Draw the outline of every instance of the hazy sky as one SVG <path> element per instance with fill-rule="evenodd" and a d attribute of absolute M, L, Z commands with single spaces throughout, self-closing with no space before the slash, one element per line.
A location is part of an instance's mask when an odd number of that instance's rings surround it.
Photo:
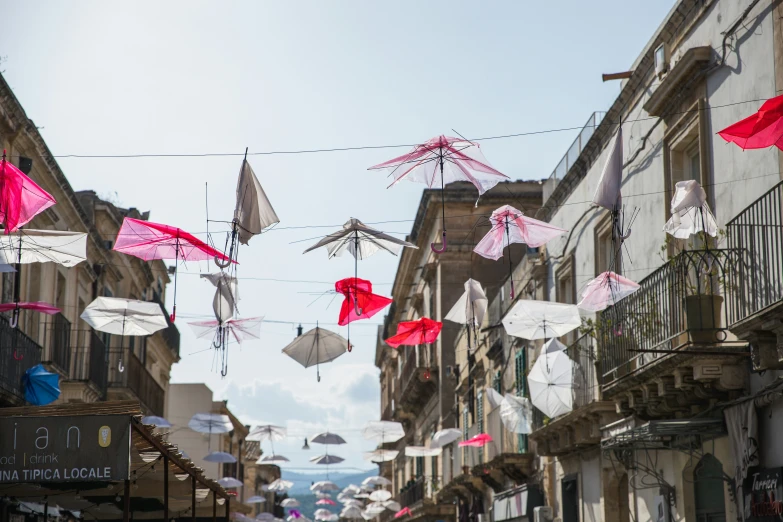
<path fill-rule="evenodd" d="M 3 74 L 56 155 L 187 154 L 286 151 L 368 145 L 412 144 L 455 129 L 469 138 L 581 126 L 593 111 L 606 109 L 619 91 L 619 83 L 601 83 L 601 73 L 627 70 L 670 8 L 672 0 L 624 0 L 539 2 L 509 1 L 335 1 L 29 2 L 1 0 L 3 27 L 0 38 Z M 373 364 L 378 317 L 354 324 L 355 351 L 322 368 L 322 382 L 280 352 L 296 333 L 293 323 L 336 323 L 340 301 L 311 294 L 329 290 L 333 281 L 353 275 L 352 257 L 328 260 L 324 250 L 302 255 L 301 251 L 352 216 L 368 222 L 406 220 L 377 226 L 401 236 L 409 232 L 423 185 L 402 183 L 386 191 L 386 177 L 365 168 L 405 152 L 401 149 L 251 156 L 250 161 L 282 221 L 278 229 L 255 239 L 240 251 L 241 314 L 267 316 L 261 341 L 231 347 L 229 376 L 224 379 L 215 371 L 208 341 L 196 340 L 186 321 L 210 317 L 213 288 L 195 273 L 216 270 L 205 263 L 183 265 L 178 294 L 178 325 L 182 334 L 181 361 L 172 372 L 173 382 L 205 381 L 247 423 L 263 421 L 289 425 L 292 440 L 275 448 L 292 460 L 291 468 L 313 467 L 306 460 L 318 451 L 301 452 L 302 439 L 325 426 L 344 435 L 351 444 L 334 452 L 346 458 L 346 466 L 368 468 L 359 453 L 373 446 L 358 435 L 365 422 L 379 417 L 378 371 Z M 75 190 L 92 189 L 125 205 L 151 211 L 151 219 L 205 235 L 205 186 L 208 182 L 210 219 L 231 219 L 240 157 L 174 158 L 60 158 L 59 163 Z M 566 131 L 482 142 L 484 153 L 494 166 L 514 179 L 543 179 L 550 174 L 577 132 Z M 370 279 L 381 294 L 389 291 L 398 259 L 380 254 L 360 263 L 360 276 Z M 225 225 L 211 224 L 214 242 L 223 244 Z"/>

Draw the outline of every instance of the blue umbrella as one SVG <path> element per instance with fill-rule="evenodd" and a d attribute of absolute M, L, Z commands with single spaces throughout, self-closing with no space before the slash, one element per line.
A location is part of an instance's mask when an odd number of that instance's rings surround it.
<path fill-rule="evenodd" d="M 39 364 L 26 371 L 22 379 L 23 388 L 24 388 L 26 401 L 33 405 L 39 406 L 48 404 L 54 401 L 60 396 L 59 377 L 57 374 L 46 371 L 43 365 Z"/>

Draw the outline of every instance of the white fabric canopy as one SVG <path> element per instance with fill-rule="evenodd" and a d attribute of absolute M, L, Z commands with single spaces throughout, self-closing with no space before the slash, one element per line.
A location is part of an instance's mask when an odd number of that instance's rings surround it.
<path fill-rule="evenodd" d="M 451 443 L 457 440 L 462 437 L 462 433 L 459 429 L 453 428 L 447 428 L 449 429 L 440 430 L 434 434 L 430 444 L 431 447 L 442 447 Z"/>
<path fill-rule="evenodd" d="M 360 519 L 362 511 L 361 507 L 357 506 L 345 506 L 341 511 L 339 517 L 347 519 Z"/>
<path fill-rule="evenodd" d="M 381 449 L 377 449 L 369 452 L 364 452 L 363 456 L 365 460 L 366 460 L 378 463 L 379 462 L 385 462 L 390 461 L 396 458 L 400 451 L 394 450 Z"/>
<path fill-rule="evenodd" d="M 408 457 L 428 457 L 437 456 L 442 454 L 442 447 L 435 447 L 413 446 L 405 446 L 405 455 Z"/>
<path fill-rule="evenodd" d="M 593 203 L 609 210 L 618 210 L 622 207 L 621 190 L 623 159 L 623 147 L 622 128 L 619 127 L 608 153 L 607 159 L 604 165 L 600 180 L 593 199 Z"/>
<path fill-rule="evenodd" d="M 217 288 L 213 300 L 213 310 L 216 320 L 222 324 L 230 319 L 234 316 L 237 303 L 239 299 L 237 279 L 222 272 L 219 273 L 203 274 L 200 277 L 209 281 Z"/>
<path fill-rule="evenodd" d="M 157 428 L 171 428 L 172 426 L 168 420 L 162 417 L 156 416 L 146 416 L 142 418 L 142 423 L 148 425 L 153 425 Z"/>
<path fill-rule="evenodd" d="M 314 519 L 317 521 L 326 521 L 330 519 L 330 518 L 333 514 L 332 512 L 326 509 L 322 508 L 318 509 L 314 512 Z"/>
<path fill-rule="evenodd" d="M 362 482 L 362 484 L 368 486 L 391 486 L 392 482 L 384 477 L 380 476 L 372 476 L 365 478 Z"/>
<path fill-rule="evenodd" d="M 336 445 L 345 444 L 346 442 L 339 434 L 328 432 L 319 433 L 310 438 L 310 443 L 316 443 L 326 445 Z"/>
<path fill-rule="evenodd" d="M 234 222 L 237 226 L 238 237 L 242 244 L 247 244 L 253 236 L 259 234 L 266 228 L 280 222 L 260 183 L 247 160 L 243 160 L 242 166 L 240 170 L 236 192 L 236 204 L 234 214 Z"/>
<path fill-rule="evenodd" d="M 340 489 L 334 482 L 328 481 L 318 481 L 311 485 L 310 490 L 314 492 L 320 492 L 339 491 Z"/>
<path fill-rule="evenodd" d="M 243 482 L 235 478 L 231 477 L 224 477 L 217 480 L 218 484 L 225 488 L 236 488 L 243 487 Z"/>
<path fill-rule="evenodd" d="M 705 191 L 696 180 L 676 182 L 674 195 L 671 202 L 671 217 L 662 230 L 676 238 L 685 239 L 702 231 L 713 237 L 717 237 L 718 231 L 718 226 L 708 204 Z"/>
<path fill-rule="evenodd" d="M 267 487 L 268 491 L 277 492 L 284 492 L 289 490 L 294 485 L 293 482 L 281 479 L 277 479 L 271 483 Z"/>
<path fill-rule="evenodd" d="M 229 417 L 223 414 L 209 413 L 197 413 L 192 416 L 187 425 L 190 429 L 199 433 L 205 433 L 212 434 L 227 433 L 233 430 L 233 425 Z"/>
<path fill-rule="evenodd" d="M 392 495 L 390 491 L 382 489 L 378 490 L 374 491 L 370 494 L 369 500 L 377 502 L 381 502 L 391 499 Z"/>
<path fill-rule="evenodd" d="M 468 279 L 464 284 L 465 291 L 445 317 L 445 319 L 459 324 L 463 324 L 480 327 L 483 321 L 488 305 L 488 300 L 484 291 L 480 283 L 472 279 Z"/>
<path fill-rule="evenodd" d="M 98 297 L 86 307 L 80 317 L 95 330 L 112 334 L 124 336 L 146 336 L 169 326 L 167 319 L 158 303 L 111 297 Z"/>
<path fill-rule="evenodd" d="M 528 376 L 528 387 L 533 405 L 549 417 L 553 418 L 572 411 L 573 405 L 573 362 L 564 351 L 556 351 L 548 353 L 542 353 L 536 361 Z"/>
<path fill-rule="evenodd" d="M 256 462 L 256 464 L 269 464 L 276 463 L 291 462 L 288 458 L 282 455 L 276 454 L 269 455 L 262 455 Z"/>
<path fill-rule="evenodd" d="M 564 351 L 568 348 L 556 338 L 553 338 L 545 343 L 542 351 L 546 353 L 550 353 L 558 351 Z"/>
<path fill-rule="evenodd" d="M 342 355 L 347 351 L 347 340 L 338 334 L 331 331 L 317 327 L 297 337 L 287 346 L 281 351 L 299 363 L 306 368 L 330 362 Z"/>
<path fill-rule="evenodd" d="M 485 387 L 485 393 L 486 397 L 491 408 L 492 409 L 499 407 L 503 400 L 503 395 L 497 392 L 494 388 L 490 387 Z"/>
<path fill-rule="evenodd" d="M 316 464 L 322 465 L 337 464 L 343 462 L 345 459 L 336 455 L 324 454 L 326 455 L 321 455 L 310 458 L 309 461 Z"/>
<path fill-rule="evenodd" d="M 384 507 L 389 510 L 397 512 L 398 511 L 402 508 L 401 504 L 398 502 L 394 500 L 390 500 L 383 502 Z"/>
<path fill-rule="evenodd" d="M 303 254 L 327 245 L 328 258 L 339 257 L 346 251 L 358 259 L 362 260 L 382 250 L 397 256 L 401 247 L 419 248 L 414 244 L 399 239 L 367 226 L 357 219 L 352 218 L 344 224 L 342 229 L 328 235 L 312 246 L 306 249 Z"/>
<path fill-rule="evenodd" d="M 246 500 L 245 499 L 245 504 L 258 504 L 266 502 L 265 498 L 261 496 L 251 496 L 251 497 Z"/>
<path fill-rule="evenodd" d="M 236 463 L 237 459 L 229 453 L 220 451 L 213 451 L 203 458 L 203 460 L 208 462 L 223 463 Z"/>
<path fill-rule="evenodd" d="M 581 326 L 581 320 L 578 309 L 575 305 L 564 304 L 546 301 L 528 300 L 519 300 L 503 318 L 502 323 L 508 335 L 530 340 L 560 337 Z"/>
<path fill-rule="evenodd" d="M 0 242 L 0 263 L 11 265 L 17 263 L 23 264 L 53 262 L 68 267 L 74 266 L 86 259 L 87 239 L 87 233 L 47 230 L 23 229 L 1 237 Z"/>
<path fill-rule="evenodd" d="M 287 429 L 284 427 L 268 424 L 266 425 L 260 425 L 253 428 L 245 438 L 248 441 L 262 441 L 266 440 L 273 441 L 279 441 L 284 440 L 287 436 Z"/>
<path fill-rule="evenodd" d="M 592 312 L 597 312 L 605 309 L 638 290 L 641 286 L 633 281 L 611 271 L 603 272 L 603 273 L 588 283 L 581 295 L 582 297 L 577 305 L 580 309 Z"/>
<path fill-rule="evenodd" d="M 295 498 L 287 498 L 282 501 L 280 505 L 283 507 L 288 508 L 292 508 L 300 506 L 300 502 Z"/>
<path fill-rule="evenodd" d="M 500 416 L 505 428 L 513 433 L 522 434 L 528 434 L 532 433 L 532 407 L 530 401 L 524 397 L 518 397 L 510 394 L 506 394 L 501 405 Z"/>
<path fill-rule="evenodd" d="M 365 439 L 378 441 L 380 444 L 395 442 L 403 438 L 405 434 L 402 424 L 398 422 L 388 421 L 369 421 L 366 425 L 362 432 Z"/>

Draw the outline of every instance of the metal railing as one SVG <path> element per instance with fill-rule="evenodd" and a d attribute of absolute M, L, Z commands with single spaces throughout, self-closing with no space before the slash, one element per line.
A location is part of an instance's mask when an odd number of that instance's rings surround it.
<path fill-rule="evenodd" d="M 108 355 L 106 347 L 100 336 L 92 329 L 85 330 L 75 330 L 72 335 L 75 340 L 75 347 L 70 375 L 70 379 L 91 383 L 96 389 L 101 399 L 105 399 L 107 386 L 108 372 Z"/>
<path fill-rule="evenodd" d="M 640 282 L 639 290 L 598 314 L 595 332 L 600 347 L 601 359 L 602 385 L 606 385 L 690 343 L 707 344 L 720 343 L 726 339 L 725 319 L 728 315 L 726 302 L 720 292 L 734 280 L 738 257 L 735 251 L 711 249 L 682 252 Z"/>
<path fill-rule="evenodd" d="M 65 316 L 59 313 L 50 316 L 36 311 L 26 310 L 20 310 L 17 326 L 24 334 L 37 343 L 43 350 L 41 357 L 48 363 L 55 367 L 67 376 L 70 370 L 72 350 L 71 323 Z"/>
<path fill-rule="evenodd" d="M 116 388 L 126 388 L 132 391 L 145 406 L 155 415 L 163 415 L 164 407 L 164 391 L 147 370 L 137 356 L 127 348 L 109 349 L 109 367 L 108 386 Z"/>
<path fill-rule="evenodd" d="M 726 225 L 728 247 L 741 252 L 742 260 L 732 278 L 729 286 L 730 292 L 728 325 L 731 326 L 783 300 L 783 181 L 767 192 L 740 213 Z"/>
<path fill-rule="evenodd" d="M 423 500 L 425 496 L 425 487 L 426 485 L 424 477 L 418 477 L 411 483 L 402 488 L 399 495 L 399 502 L 404 507 L 409 507 L 418 502 Z"/>
<path fill-rule="evenodd" d="M 596 361 L 593 336 L 585 333 L 566 349 L 569 357 L 574 363 L 574 387 L 573 408 L 576 409 L 587 405 L 597 400 L 600 392 L 596 375 Z"/>
<path fill-rule="evenodd" d="M 427 359 L 425 354 L 429 353 L 430 347 L 427 345 L 420 345 L 419 347 L 413 346 L 408 347 L 408 353 L 404 363 L 400 380 L 400 386 L 399 388 L 401 392 L 407 388 L 412 379 L 418 378 L 418 373 L 417 369 L 423 367 L 427 367 Z"/>
<path fill-rule="evenodd" d="M 22 384 L 22 378 L 26 371 L 41 362 L 42 348 L 31 338 L 17 328 L 11 328 L 8 320 L 0 315 L 0 390 L 24 403 L 24 390 Z"/>

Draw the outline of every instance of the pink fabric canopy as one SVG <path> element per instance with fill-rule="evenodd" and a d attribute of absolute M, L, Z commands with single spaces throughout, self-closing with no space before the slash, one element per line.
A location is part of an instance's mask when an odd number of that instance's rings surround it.
<path fill-rule="evenodd" d="M 118 234 L 113 250 L 137 257 L 146 261 L 158 259 L 178 259 L 195 261 L 217 259 L 221 261 L 229 261 L 228 256 L 181 229 L 176 227 L 126 217 Z"/>
<path fill-rule="evenodd" d="M 6 223 L 4 234 L 9 234 L 31 221 L 35 216 L 56 203 L 55 199 L 45 191 L 14 165 L 6 160 L 6 153 L 4 149 L 2 160 L 0 164 L 0 222 Z"/>
<path fill-rule="evenodd" d="M 418 320 L 402 322 L 398 323 L 397 334 L 385 340 L 388 345 L 397 348 L 402 345 L 409 345 L 413 346 L 421 344 L 428 344 L 432 343 L 437 339 L 442 327 L 442 322 L 435 321 L 429 318 L 424 317 Z"/>
<path fill-rule="evenodd" d="M 458 446 L 463 447 L 467 446 L 470 447 L 482 447 L 488 443 L 493 441 L 492 437 L 488 434 L 484 433 L 480 433 L 470 439 L 459 442 Z"/>
<path fill-rule="evenodd" d="M 717 133 L 728 142 L 732 142 L 744 149 L 756 149 L 776 146 L 783 150 L 783 94 L 765 101 L 757 113 L 737 122 Z"/>
<path fill-rule="evenodd" d="M 488 259 L 497 260 L 501 258 L 505 247 L 514 243 L 524 243 L 533 248 L 542 246 L 552 239 L 568 231 L 543 222 L 527 217 L 520 211 L 509 205 L 504 205 L 493 212 L 490 218 L 491 228 L 474 249 L 476 253 Z"/>
<path fill-rule="evenodd" d="M 407 515 L 411 515 L 412 513 L 409 507 L 404 507 L 404 508 L 394 514 L 394 518 L 400 518 Z"/>
<path fill-rule="evenodd" d="M 0 312 L 6 312 L 18 309 L 24 309 L 31 310 L 46 314 L 53 315 L 58 313 L 62 310 L 52 305 L 44 302 L 20 302 L 16 303 L 10 302 L 12 303 L 6 303 L 0 304 Z"/>
<path fill-rule="evenodd" d="M 582 293 L 582 298 L 577 305 L 580 309 L 592 312 L 596 312 L 601 311 L 614 304 L 623 298 L 633 293 L 639 289 L 640 285 L 620 275 L 610 271 L 601 274 L 597 277 L 589 282 Z"/>

